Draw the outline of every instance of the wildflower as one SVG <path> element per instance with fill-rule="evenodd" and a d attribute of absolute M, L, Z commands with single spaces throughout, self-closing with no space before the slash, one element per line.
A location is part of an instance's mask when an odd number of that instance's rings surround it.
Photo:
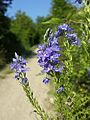
<path fill-rule="evenodd" d="M 72 27 L 71 29 L 68 24 L 65 24 L 58 26 L 58 31 L 57 31 L 54 33 L 57 39 L 60 35 L 62 35 L 63 32 L 68 31 L 66 32 L 71 32 L 72 31 Z"/>
<path fill-rule="evenodd" d="M 66 36 L 68 40 L 69 43 L 75 45 L 79 45 L 79 39 L 78 39 L 76 34 L 74 33 L 70 34 L 72 33 L 68 33 L 67 35 L 66 33 Z"/>
<path fill-rule="evenodd" d="M 54 68 L 54 71 L 57 72 L 62 73 L 63 67 L 65 66 L 62 66 L 58 68 Z"/>
<path fill-rule="evenodd" d="M 64 25 L 60 25 L 58 28 L 58 31 L 61 31 L 62 30 L 70 32 L 72 30 L 69 26 L 68 24 L 62 24 Z"/>
<path fill-rule="evenodd" d="M 24 79 L 23 77 L 21 83 L 25 85 L 29 84 L 28 83 L 28 80 L 26 76 Z"/>
<path fill-rule="evenodd" d="M 82 0 L 77 0 L 74 2 L 78 2 L 80 5 L 82 2 Z"/>
<path fill-rule="evenodd" d="M 53 34 L 54 33 L 50 34 L 49 35 L 46 42 L 42 45 L 39 46 L 39 50 L 37 52 L 37 57 L 39 58 L 38 62 L 41 67 L 43 68 L 42 72 L 49 74 L 52 72 L 57 72 L 61 73 L 62 68 L 61 70 L 61 68 L 57 68 L 57 65 L 59 62 L 58 58 L 62 55 L 58 52 L 62 49 L 59 47 L 58 40 L 59 35 L 58 38 L 55 33 Z M 45 84 L 48 83 L 49 79 L 47 78 L 46 77 L 43 81 Z M 58 32 L 60 33 L 59 29 Z"/>
<path fill-rule="evenodd" d="M 56 89 L 56 93 L 59 93 L 64 91 L 64 86 L 62 85 L 57 91 Z"/>
<path fill-rule="evenodd" d="M 52 65 L 49 63 L 48 63 L 44 65 L 43 73 L 44 71 L 44 73 L 48 73 L 53 70 L 53 65 Z"/>
<path fill-rule="evenodd" d="M 54 34 L 57 39 L 60 35 L 61 35 L 62 31 L 56 31 Z"/>
<path fill-rule="evenodd" d="M 43 81 L 46 85 L 50 80 L 49 78 L 44 78 Z"/>
<path fill-rule="evenodd" d="M 27 63 L 25 59 L 20 56 L 18 56 L 18 55 L 15 51 L 15 58 L 13 58 L 13 61 L 10 65 L 11 70 L 14 70 L 16 74 L 15 77 L 17 80 L 21 80 L 22 84 L 26 84 L 28 81 L 28 79 L 26 77 L 26 70 L 27 72 L 28 68 L 26 68 L 26 63 Z"/>
<path fill-rule="evenodd" d="M 16 79 L 20 80 L 19 79 L 20 74 L 16 72 L 15 79 Z"/>
<path fill-rule="evenodd" d="M 39 47 L 39 48 L 37 56 L 39 59 L 38 61 L 41 67 L 43 67 L 43 72 L 48 73 L 51 71 L 55 70 L 53 69 L 55 65 L 59 62 L 58 59 L 61 55 L 62 54 L 57 53 L 61 50 L 58 44 L 57 38 L 54 36 L 52 40 L 51 38 L 48 42 L 48 44 L 43 43 L 45 44 L 40 46 Z M 43 46 L 43 50 L 42 47 L 41 46 Z"/>
<path fill-rule="evenodd" d="M 26 64 L 26 60 L 20 56 L 19 57 L 15 51 L 15 58 L 13 58 L 13 61 L 10 65 L 10 67 L 11 69 L 16 71 L 17 73 L 26 72 L 27 69 L 25 68 Z"/>

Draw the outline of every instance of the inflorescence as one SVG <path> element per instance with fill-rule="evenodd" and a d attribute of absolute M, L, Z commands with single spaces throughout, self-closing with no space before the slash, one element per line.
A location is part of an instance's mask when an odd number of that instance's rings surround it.
<path fill-rule="evenodd" d="M 13 58 L 13 61 L 10 65 L 11 70 L 14 70 L 16 74 L 15 77 L 15 79 L 20 80 L 21 83 L 25 85 L 28 84 L 28 80 L 26 76 L 26 71 L 29 69 L 27 68 L 26 67 L 27 62 L 26 61 L 23 57 L 19 56 L 15 51 L 15 58 Z"/>
<path fill-rule="evenodd" d="M 58 58 L 62 55 L 58 52 L 61 50 L 58 43 L 58 39 L 54 34 L 50 34 L 50 35 L 47 40 L 48 41 L 43 44 L 44 45 L 39 45 L 39 48 L 37 56 L 39 59 L 38 61 L 40 66 L 43 68 L 43 72 L 49 74 L 53 72 L 61 72 L 61 70 L 62 68 L 57 66 L 57 65 L 59 62 Z M 46 77 L 43 81 L 44 83 L 48 83 L 49 81 L 48 77 L 47 79 Z"/>
<path fill-rule="evenodd" d="M 82 0 L 77 0 L 74 2 L 78 2 L 80 5 L 82 2 Z"/>
<path fill-rule="evenodd" d="M 59 60 L 58 59 L 61 55 L 59 52 L 61 51 L 61 47 L 60 49 L 58 42 L 58 38 L 62 35 L 63 32 L 67 32 L 66 36 L 69 43 L 74 45 L 78 45 L 79 41 L 77 38 L 77 36 L 74 32 L 73 34 L 71 33 L 67 33 L 72 31 L 72 29 L 66 24 L 62 24 L 64 25 L 60 25 L 58 28 L 58 31 L 57 31 L 53 34 L 54 33 L 50 34 L 49 35 L 46 42 L 42 45 L 39 45 L 39 50 L 36 52 L 38 52 L 37 57 L 39 58 L 38 62 L 41 67 L 43 68 L 43 72 L 47 73 L 48 74 L 53 71 L 54 72 L 60 72 L 61 74 L 63 67 L 64 66 L 58 67 L 57 64 L 59 64 Z"/>
<path fill-rule="evenodd" d="M 79 45 L 79 39 L 77 38 L 77 34 L 73 33 L 72 27 L 71 29 L 68 24 L 64 24 L 59 26 L 58 25 L 58 30 L 54 33 L 52 33 L 51 29 L 47 30 L 50 32 L 46 34 L 45 33 L 46 40 L 43 45 L 39 45 L 39 50 L 36 52 L 38 52 L 37 57 L 39 58 L 38 62 L 39 64 L 43 69 L 43 71 L 41 72 L 48 73 L 46 74 L 50 75 L 54 73 L 58 73 L 61 74 L 64 67 L 64 65 L 59 66 L 60 64 L 60 63 L 59 59 L 61 55 L 60 52 L 62 49 L 59 47 L 58 38 L 64 34 L 69 44 L 75 45 L 75 46 Z M 50 80 L 50 79 L 46 77 L 46 79 L 45 77 L 43 81 L 46 85 Z M 61 86 L 59 90 L 57 90 L 57 94 L 60 90 L 61 91 L 65 90 Z M 62 90 L 60 89 L 62 88 Z"/>

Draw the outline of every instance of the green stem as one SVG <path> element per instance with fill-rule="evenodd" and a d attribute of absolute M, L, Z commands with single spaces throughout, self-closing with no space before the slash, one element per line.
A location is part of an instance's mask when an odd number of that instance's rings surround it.
<path fill-rule="evenodd" d="M 28 98 L 30 102 L 34 107 L 36 110 L 35 111 L 42 119 L 43 120 L 48 120 L 49 117 L 45 112 L 40 106 L 37 101 L 36 98 L 33 97 L 33 91 L 32 93 L 31 89 L 29 85 L 22 85 L 23 88 L 26 94 L 26 95 Z"/>

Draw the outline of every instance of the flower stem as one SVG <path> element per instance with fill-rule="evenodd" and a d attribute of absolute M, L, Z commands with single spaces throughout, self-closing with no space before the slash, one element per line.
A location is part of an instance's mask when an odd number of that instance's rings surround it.
<path fill-rule="evenodd" d="M 48 120 L 49 118 L 49 117 L 46 113 L 40 106 L 38 103 L 38 100 L 37 102 L 36 98 L 33 97 L 33 92 L 32 92 L 30 87 L 29 84 L 27 85 L 22 85 L 23 88 L 26 94 L 26 95 L 28 98 L 30 102 L 33 106 L 35 108 L 35 112 L 43 119 L 41 120 Z"/>

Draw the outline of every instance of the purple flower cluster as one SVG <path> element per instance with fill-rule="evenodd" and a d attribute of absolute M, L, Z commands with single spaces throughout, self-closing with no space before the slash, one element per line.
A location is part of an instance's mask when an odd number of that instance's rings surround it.
<path fill-rule="evenodd" d="M 39 45 L 39 50 L 36 52 L 38 52 L 37 56 L 39 59 L 38 61 L 40 66 L 43 68 L 43 72 L 47 73 L 48 74 L 53 73 L 51 72 L 58 73 L 56 72 L 61 73 L 62 73 L 63 66 L 59 67 L 58 64 L 59 66 L 59 57 L 62 55 L 59 53 L 61 49 L 60 48 L 58 42 L 58 38 L 62 35 L 64 34 L 66 38 L 70 44 L 77 45 L 79 44 L 79 40 L 77 39 L 77 35 L 74 33 L 73 32 L 72 28 L 70 28 L 68 24 L 65 24 L 58 26 L 58 30 L 54 33 L 53 34 L 50 30 L 52 29 L 49 29 L 50 34 L 49 32 L 47 36 L 47 34 L 44 35 L 48 37 L 46 38 L 47 40 L 43 45 Z M 45 81 L 50 81 L 46 79 L 48 78 L 45 79 L 47 80 L 43 80 L 44 83 L 48 83 Z"/>
<path fill-rule="evenodd" d="M 65 35 L 69 43 L 69 44 L 78 45 L 79 45 L 79 39 L 77 37 L 76 33 L 73 33 L 72 27 L 71 29 L 68 24 L 64 24 L 59 26 L 58 25 L 58 30 L 59 31 L 55 32 L 55 36 L 58 37 L 64 33 L 65 33 Z"/>
<path fill-rule="evenodd" d="M 22 80 L 20 81 L 24 84 L 25 84 L 29 81 L 28 80 L 26 76 L 26 70 L 27 72 L 28 68 L 26 68 L 26 63 L 27 63 L 25 59 L 20 56 L 19 57 L 15 51 L 15 58 L 13 58 L 13 61 L 10 65 L 11 70 L 14 70 L 16 74 L 15 77 L 15 78 L 19 80 L 20 79 Z"/>
<path fill-rule="evenodd" d="M 78 2 L 80 5 L 82 2 L 82 0 L 77 0 L 74 2 Z"/>
<path fill-rule="evenodd" d="M 50 80 L 49 78 L 44 78 L 43 81 L 46 85 Z"/>
<path fill-rule="evenodd" d="M 60 54 L 59 53 L 60 49 L 61 50 L 58 44 L 58 38 L 53 34 L 50 36 L 49 37 L 47 40 L 47 43 L 42 44 L 44 45 L 39 45 L 39 50 L 36 52 L 38 52 L 37 57 L 40 59 L 38 61 L 40 66 L 43 68 L 43 72 L 49 74 L 51 72 L 57 72 L 61 73 L 62 71 L 62 67 L 58 67 L 57 65 L 59 62 L 58 58 L 62 55 Z M 44 83 L 48 83 L 50 81 L 46 79 L 48 78 L 44 79 L 43 81 Z"/>
<path fill-rule="evenodd" d="M 55 36 L 58 37 L 64 33 L 62 32 L 71 32 L 72 30 L 69 26 L 68 24 L 65 24 L 58 26 L 58 30 L 55 32 Z"/>
<path fill-rule="evenodd" d="M 56 93 L 64 92 L 64 86 L 62 85 L 57 91 L 56 89 Z"/>
<path fill-rule="evenodd" d="M 69 44 L 78 45 L 79 45 L 79 39 L 78 39 L 76 34 L 74 33 L 69 33 L 67 34 L 66 35 L 66 36 L 68 40 Z"/>
<path fill-rule="evenodd" d="M 41 67 L 43 67 L 43 72 L 48 73 L 50 73 L 52 71 L 57 72 L 61 72 L 61 69 L 55 66 L 59 63 L 59 62 L 58 58 L 62 55 L 58 53 L 61 49 L 60 48 L 58 44 L 58 38 L 56 38 L 53 34 L 52 40 L 51 37 L 49 38 L 48 43 L 43 44 L 45 45 L 40 45 L 39 48 L 37 56 L 38 56 L 39 60 L 38 61 Z"/>

